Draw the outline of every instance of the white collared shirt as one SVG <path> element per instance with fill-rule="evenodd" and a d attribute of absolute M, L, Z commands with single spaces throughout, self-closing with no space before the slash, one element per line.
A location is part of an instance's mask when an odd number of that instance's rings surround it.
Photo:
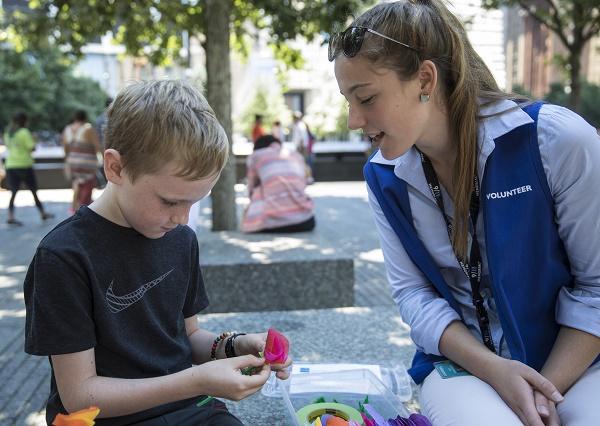
<path fill-rule="evenodd" d="M 576 114 L 562 107 L 547 104 L 542 106 L 538 119 L 538 139 L 542 162 L 551 192 L 555 201 L 555 218 L 571 264 L 571 271 L 575 281 L 574 289 L 562 288 L 557 300 L 556 319 L 559 324 L 582 330 L 600 337 L 600 194 L 600 138 L 597 131 Z M 411 260 L 384 215 L 374 195 L 369 188 L 369 199 L 379 233 L 393 298 L 403 319 L 411 328 L 411 336 L 418 348 L 426 353 L 439 355 L 439 341 L 444 330 L 451 322 L 460 318 Z M 394 165 L 395 176 L 406 181 L 414 225 L 419 237 L 440 269 L 460 307 L 466 326 L 478 339 L 482 340 L 471 297 L 470 283 L 460 267 L 452 249 L 443 217 L 427 185 L 419 155 L 414 147 L 395 160 L 386 160 L 379 152 L 370 160 L 377 163 Z M 481 108 L 480 114 L 485 117 L 501 111 L 507 112 L 481 120 L 478 134 L 478 175 L 482 182 L 488 156 L 495 148 L 495 139 L 522 125 L 533 122 L 531 118 L 512 101 L 504 100 Z M 501 356 L 510 357 L 491 292 L 482 213 L 477 217 L 477 235 L 482 257 L 482 277 L 481 290 L 489 316 L 493 340 Z M 454 205 L 446 190 L 441 188 L 447 216 L 453 217 Z"/>

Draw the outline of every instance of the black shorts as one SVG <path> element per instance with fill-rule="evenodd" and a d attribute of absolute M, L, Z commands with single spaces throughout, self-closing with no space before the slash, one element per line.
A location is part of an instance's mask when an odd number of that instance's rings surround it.
<path fill-rule="evenodd" d="M 207 426 L 244 426 L 240 420 L 228 411 L 226 406 L 221 400 L 213 399 L 208 403 L 199 407 L 194 403 L 183 408 L 163 415 L 134 424 L 136 426 L 194 426 L 198 425 Z"/>
<path fill-rule="evenodd" d="M 33 191 L 37 191 L 37 183 L 34 172 L 33 168 L 14 168 L 6 170 L 6 175 L 8 187 L 11 192 L 15 192 L 20 189 L 21 183 L 25 183 L 28 188 Z"/>

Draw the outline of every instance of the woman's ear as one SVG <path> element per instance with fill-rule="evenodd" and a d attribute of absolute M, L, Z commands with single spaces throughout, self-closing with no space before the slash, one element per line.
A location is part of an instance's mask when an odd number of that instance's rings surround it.
<path fill-rule="evenodd" d="M 117 150 L 113 149 L 106 149 L 103 154 L 104 162 L 104 169 L 107 180 L 112 183 L 118 185 L 122 183 L 125 178 L 123 171 L 122 161 L 121 154 Z"/>
<path fill-rule="evenodd" d="M 422 62 L 419 71 L 419 80 L 421 92 L 421 95 L 431 96 L 434 92 L 436 88 L 438 75 L 437 69 L 434 63 L 430 60 L 426 60 Z"/>

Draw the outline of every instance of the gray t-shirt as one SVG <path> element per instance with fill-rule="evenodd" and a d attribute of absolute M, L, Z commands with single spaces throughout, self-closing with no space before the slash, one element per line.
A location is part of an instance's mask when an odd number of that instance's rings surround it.
<path fill-rule="evenodd" d="M 184 319 L 194 315 L 209 305 L 201 275 L 197 240 L 193 231 L 185 226 L 180 226 L 158 239 L 148 239 L 133 229 L 120 226 L 110 222 L 86 207 L 82 207 L 75 215 L 61 223 L 42 240 L 30 265 L 24 284 L 24 292 L 26 307 L 25 350 L 29 354 L 46 356 L 77 352 L 94 348 L 97 374 L 101 376 L 120 378 L 150 378 L 175 373 L 192 366 L 192 350 L 186 334 Z M 161 406 L 131 415 L 107 419 L 98 419 L 95 423 L 116 425 L 129 424 L 175 410 L 192 402 L 187 400 Z M 58 412 L 65 413 L 52 371 L 51 389 L 46 416 L 49 425 Z"/>

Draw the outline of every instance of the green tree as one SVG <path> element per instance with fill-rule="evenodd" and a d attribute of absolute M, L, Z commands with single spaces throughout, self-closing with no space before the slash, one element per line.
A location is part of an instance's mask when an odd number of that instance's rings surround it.
<path fill-rule="evenodd" d="M 256 89 L 255 95 L 253 99 L 242 114 L 236 128 L 243 134 L 250 135 L 254 124 L 255 116 L 258 114 L 263 116 L 263 127 L 268 134 L 273 122 L 277 120 L 281 121 L 283 126 L 290 122 L 291 112 L 285 103 L 281 92 L 272 88 L 269 90 L 264 84 L 259 84 Z"/>
<path fill-rule="evenodd" d="M 60 131 L 70 120 L 76 110 L 83 109 L 93 118 L 103 110 L 106 97 L 105 93 L 96 82 L 86 78 L 75 77 L 72 72 L 72 65 L 55 49 L 38 52 L 17 53 L 13 50 L 0 49 L 0 91 L 2 98 L 0 105 L 0 128 L 5 127 L 10 121 L 13 114 L 18 111 L 26 111 L 30 118 L 30 128 L 34 130 L 49 130 Z"/>
<path fill-rule="evenodd" d="M 231 42 L 242 40 L 249 28 L 266 30 L 279 56 L 292 62 L 301 60 L 298 52 L 285 45 L 286 41 L 301 36 L 309 41 L 335 26 L 346 22 L 348 16 L 374 0 L 184 0 L 176 1 L 138 0 L 134 2 L 85 0 L 30 0 L 28 13 L 18 11 L 11 14 L 7 34 L 16 46 L 55 44 L 66 48 L 76 56 L 84 44 L 98 36 L 113 30 L 118 41 L 124 44 L 130 54 L 147 57 L 154 63 L 165 63 L 180 60 L 181 35 L 184 31 L 191 35 L 203 35 L 207 72 L 206 95 L 231 140 L 232 127 L 231 112 L 231 76 L 229 59 Z M 233 160 L 231 158 L 212 194 L 213 206 L 213 230 L 235 229 L 237 225 L 234 193 L 235 173 Z"/>
<path fill-rule="evenodd" d="M 572 108 L 579 110 L 581 93 L 581 56 L 584 48 L 591 38 L 600 32 L 600 0 L 482 0 L 483 6 L 487 8 L 498 8 L 504 6 L 518 6 L 537 22 L 545 26 L 557 36 L 568 51 L 564 56 L 558 55 L 556 62 L 563 66 L 569 77 L 570 92 L 569 97 L 569 103 Z"/>
<path fill-rule="evenodd" d="M 600 86 L 583 81 L 581 86 L 582 88 L 582 92 L 580 101 L 579 114 L 587 121 L 596 128 L 600 128 Z M 550 86 L 550 90 L 544 97 L 548 102 L 568 107 L 570 103 L 569 100 L 569 95 L 563 84 L 555 83 Z"/>

